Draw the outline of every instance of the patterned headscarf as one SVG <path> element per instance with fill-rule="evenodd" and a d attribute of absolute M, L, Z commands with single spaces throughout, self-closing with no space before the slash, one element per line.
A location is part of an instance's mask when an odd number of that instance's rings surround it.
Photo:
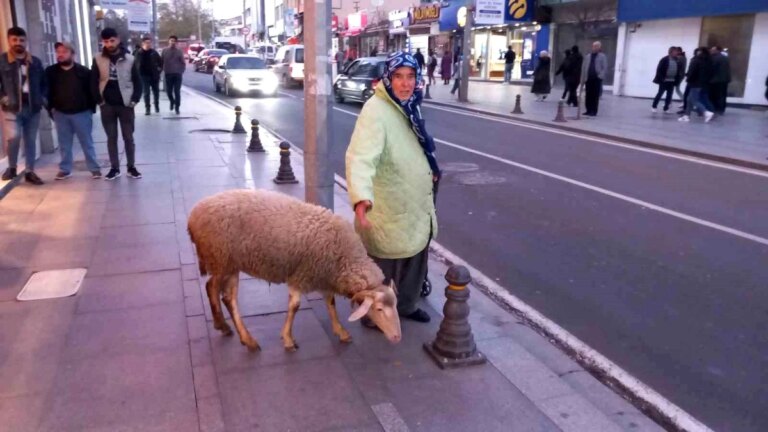
<path fill-rule="evenodd" d="M 389 55 L 386 64 L 387 68 L 384 74 L 382 81 L 387 94 L 394 103 L 400 106 L 410 122 L 412 129 L 420 144 L 429 163 L 431 169 L 434 175 L 439 178 L 441 175 L 435 155 L 435 147 L 434 140 L 426 130 L 424 120 L 421 113 L 420 107 L 423 97 L 423 90 L 419 85 L 422 81 L 422 74 L 418 63 L 412 55 L 401 51 Z M 409 67 L 415 70 L 416 74 L 416 87 L 411 97 L 404 101 L 399 100 L 394 93 L 391 80 L 394 73 L 399 67 Z"/>

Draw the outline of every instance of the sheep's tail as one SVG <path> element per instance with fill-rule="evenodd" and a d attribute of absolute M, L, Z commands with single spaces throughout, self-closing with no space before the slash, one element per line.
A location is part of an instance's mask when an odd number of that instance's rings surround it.
<path fill-rule="evenodd" d="M 188 226 L 188 233 L 192 242 L 195 246 L 196 253 L 198 260 L 199 272 L 201 276 L 206 276 L 208 273 L 206 267 L 205 262 L 202 256 L 199 252 L 199 248 L 198 248 L 192 231 Z"/>

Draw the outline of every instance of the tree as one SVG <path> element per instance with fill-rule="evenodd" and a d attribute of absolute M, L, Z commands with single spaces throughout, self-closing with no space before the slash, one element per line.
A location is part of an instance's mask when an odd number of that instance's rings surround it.
<path fill-rule="evenodd" d="M 128 22 L 127 17 L 124 11 L 106 10 L 104 17 L 104 28 L 112 28 L 116 30 L 125 47 L 131 52 L 143 35 L 138 32 L 133 32 L 128 30 Z"/>
<path fill-rule="evenodd" d="M 209 11 L 201 9 L 196 1 L 192 0 L 172 0 L 168 3 L 158 4 L 158 27 L 160 39 L 166 39 L 173 34 L 182 39 L 188 38 L 192 35 L 196 35 L 198 40 L 206 41 L 212 38 L 212 28 L 214 19 Z M 203 35 L 198 35 L 198 16 L 199 14 L 200 26 Z"/>

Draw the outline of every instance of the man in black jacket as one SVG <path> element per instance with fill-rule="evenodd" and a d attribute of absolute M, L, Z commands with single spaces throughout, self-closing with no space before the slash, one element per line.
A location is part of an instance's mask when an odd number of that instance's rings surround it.
<path fill-rule="evenodd" d="M 673 92 L 676 86 L 681 82 L 684 75 L 684 71 L 681 67 L 677 59 L 678 52 L 676 47 L 670 47 L 668 51 L 668 56 L 663 57 L 659 62 L 653 82 L 659 85 L 659 89 L 653 101 L 652 108 L 653 113 L 657 113 L 657 107 L 662 96 L 666 91 L 666 97 L 664 107 L 664 113 L 669 113 L 669 109 L 672 99 Z"/>
<path fill-rule="evenodd" d="M 504 55 L 505 64 L 504 79 L 504 83 L 511 83 L 512 71 L 513 71 L 516 55 L 512 48 L 511 44 L 508 49 Z"/>
<path fill-rule="evenodd" d="M 150 115 L 151 111 L 150 100 L 150 89 L 154 97 L 154 102 L 155 112 L 159 114 L 159 84 L 160 74 L 162 70 L 162 60 L 158 52 L 152 48 L 152 42 L 150 37 L 143 37 L 141 48 L 134 54 L 138 68 L 141 77 L 145 107 L 145 115 Z"/>
<path fill-rule="evenodd" d="M 715 46 L 710 49 L 712 68 L 712 73 L 709 92 L 710 99 L 714 108 L 714 112 L 719 115 L 723 115 L 726 109 L 728 88 L 731 78 L 731 71 L 729 58 L 724 54 L 722 46 Z"/>
<path fill-rule="evenodd" d="M 95 110 L 95 100 L 92 93 L 91 84 L 91 71 L 86 67 L 74 61 L 74 48 L 67 42 L 58 42 L 54 45 L 56 52 L 57 64 L 48 67 L 45 72 L 48 84 L 48 110 L 55 123 L 61 156 L 61 160 L 55 180 L 63 180 L 71 177 L 73 162 L 73 140 L 76 135 L 83 151 L 88 169 L 95 180 L 101 178 L 101 171 L 97 161 L 92 132 L 92 117 Z"/>

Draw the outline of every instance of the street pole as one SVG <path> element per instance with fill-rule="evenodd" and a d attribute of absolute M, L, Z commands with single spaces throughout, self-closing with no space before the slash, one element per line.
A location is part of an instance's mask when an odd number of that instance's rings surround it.
<path fill-rule="evenodd" d="M 197 39 L 198 37 L 198 43 L 204 43 L 203 40 L 202 31 L 201 20 L 202 4 L 202 0 L 198 2 L 197 25 L 198 31 Z"/>
<path fill-rule="evenodd" d="M 330 45 L 331 0 L 316 0 L 306 2 L 304 10 L 305 70 L 305 117 L 304 121 L 305 133 L 304 165 L 305 175 L 305 201 L 333 210 L 334 172 L 330 162 L 330 147 L 332 140 L 332 110 L 330 97 L 331 91 L 331 64 L 329 60 Z"/>
<path fill-rule="evenodd" d="M 153 36 L 152 38 L 155 49 L 158 49 L 159 45 L 158 46 L 159 40 L 159 34 L 157 22 L 157 0 L 152 0 L 152 22 Z"/>
<path fill-rule="evenodd" d="M 461 79 L 459 89 L 459 102 L 468 102 L 468 90 L 470 69 L 471 41 L 471 30 L 473 26 L 473 22 L 474 0 L 467 0 L 467 11 L 466 20 L 464 28 L 462 47 Z"/>

